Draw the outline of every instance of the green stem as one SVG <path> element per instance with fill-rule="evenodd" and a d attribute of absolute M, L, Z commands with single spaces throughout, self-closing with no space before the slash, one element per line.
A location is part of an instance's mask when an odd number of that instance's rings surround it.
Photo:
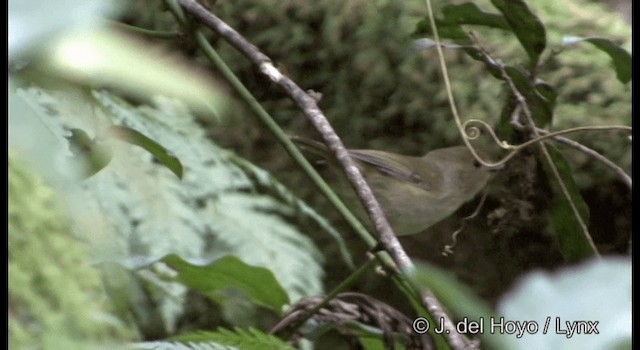
<path fill-rule="evenodd" d="M 137 33 L 142 35 L 147 36 L 164 39 L 173 39 L 179 36 L 181 34 L 176 31 L 158 31 L 139 27 L 120 22 L 111 20 L 106 20 L 109 24 L 123 29 L 129 31 Z"/>

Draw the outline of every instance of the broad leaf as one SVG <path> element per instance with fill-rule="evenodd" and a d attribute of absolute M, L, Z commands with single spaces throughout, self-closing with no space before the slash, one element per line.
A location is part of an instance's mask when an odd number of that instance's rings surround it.
<path fill-rule="evenodd" d="M 532 13 L 525 1 L 521 0 L 491 0 L 494 5 L 504 16 L 509 25 L 530 58 L 530 68 L 536 67 L 539 57 L 546 47 L 546 31 L 544 26 L 536 15 Z"/>
<path fill-rule="evenodd" d="M 596 37 L 589 37 L 585 38 L 568 36 L 563 39 L 563 44 L 566 46 L 575 44 L 584 41 L 589 42 L 597 48 L 609 55 L 612 60 L 618 80 L 625 84 L 631 80 L 632 61 L 631 54 L 621 47 L 610 40 Z"/>
<path fill-rule="evenodd" d="M 544 170 L 552 189 L 552 194 L 553 198 L 549 210 L 549 221 L 555 232 L 561 251 L 567 261 L 578 261 L 593 256 L 597 253 L 588 241 L 589 232 L 585 232 L 579 223 L 577 218 L 562 190 L 557 180 L 545 159 L 542 160 Z M 550 156 L 564 183 L 572 201 L 577 209 L 582 220 L 587 226 L 589 219 L 589 210 L 580 193 L 573 179 L 571 168 L 560 152 L 553 145 L 547 145 Z"/>
<path fill-rule="evenodd" d="M 449 22 L 445 20 L 436 19 L 436 25 L 440 39 L 449 39 L 453 40 L 458 43 L 465 45 L 471 44 L 471 41 L 468 35 L 462 28 L 459 24 L 453 22 Z M 416 29 L 414 35 L 422 35 L 433 36 L 429 19 L 425 18 L 416 24 Z"/>
<path fill-rule="evenodd" d="M 130 128 L 122 126 L 113 126 L 108 129 L 107 135 L 125 142 L 141 147 L 151 154 L 162 164 L 172 171 L 178 178 L 182 178 L 183 172 L 183 167 L 179 159 L 171 154 L 163 147 L 155 141 L 139 132 Z"/>
<path fill-rule="evenodd" d="M 177 255 L 173 254 L 165 257 L 161 260 L 169 266 L 178 272 L 176 279 L 186 286 L 210 296 L 214 296 L 222 290 L 231 287 L 242 291 L 248 298 L 254 302 L 272 309 L 277 312 L 281 311 L 282 306 L 289 302 L 288 296 L 271 271 L 262 267 L 251 266 L 234 256 L 227 256 L 205 265 L 198 265 L 188 262 Z"/>
<path fill-rule="evenodd" d="M 475 25 L 479 25 L 496 28 L 508 30 L 510 29 L 509 24 L 501 14 L 496 14 L 485 11 L 481 9 L 474 3 L 465 3 L 458 5 L 448 5 L 443 7 L 442 10 L 443 15 L 447 23 L 451 23 Z"/>
<path fill-rule="evenodd" d="M 529 109 L 535 122 L 538 127 L 545 127 L 551 123 L 553 114 L 553 103 L 546 98 L 545 95 L 555 100 L 555 96 L 552 89 L 550 91 L 546 85 L 541 85 L 538 87 L 534 85 L 528 74 L 521 69 L 513 66 L 506 66 L 503 68 L 519 92 L 526 100 Z"/>

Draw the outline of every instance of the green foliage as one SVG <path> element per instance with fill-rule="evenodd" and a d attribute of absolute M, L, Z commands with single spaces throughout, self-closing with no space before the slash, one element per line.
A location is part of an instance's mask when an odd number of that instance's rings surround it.
<path fill-rule="evenodd" d="M 495 17 L 473 6 L 453 8 L 447 12 L 442 11 L 445 16 L 439 22 L 454 29 L 455 35 L 446 37 L 464 45 L 473 43 L 473 46 L 463 46 L 468 55 L 484 63 L 489 71 L 499 80 L 503 80 L 510 96 L 503 109 L 499 130 L 509 135 L 508 142 L 515 143 L 521 142 L 521 129 L 514 128 L 515 124 L 526 125 L 532 128 L 545 128 L 553 123 L 553 110 L 557 101 L 558 93 L 552 85 L 536 76 L 538 70 L 546 68 L 538 65 L 538 61 L 545 50 L 547 40 L 545 27 L 537 16 L 522 1 L 491 1 L 502 14 L 509 27 L 529 56 L 530 64 L 525 68 L 518 64 L 506 63 L 492 57 L 482 49 L 483 42 L 471 40 L 471 36 L 464 32 L 462 25 L 489 25 L 503 29 Z M 574 182 L 569 164 L 557 150 L 549 148 L 550 158 L 540 156 L 546 174 L 546 178 L 551 184 L 554 195 L 549 212 L 549 222 L 555 232 L 560 248 L 566 259 L 572 261 L 598 254 L 588 229 L 588 208 Z M 620 80 L 624 83 L 630 79 L 631 60 L 630 55 L 623 49 L 606 40 L 595 40 L 594 45 L 606 52 L 614 59 Z M 425 20 L 417 26 L 417 33 L 424 32 L 427 27 Z M 547 153 L 542 145 L 540 153 Z M 559 169 L 557 173 L 553 168 Z"/>
<path fill-rule="evenodd" d="M 32 348 L 47 349 L 96 349 L 120 342 L 130 336 L 121 323 L 110 313 L 97 269 L 88 265 L 89 256 L 86 245 L 71 234 L 69 220 L 61 209 L 60 198 L 24 165 L 24 161 L 17 155 L 10 151 L 9 160 L 9 219 L 8 234 L 9 256 L 8 268 L 9 274 L 9 344 L 11 348 L 22 349 Z"/>
<path fill-rule="evenodd" d="M 589 209 L 580 194 L 571 174 L 571 170 L 567 161 L 557 149 L 551 145 L 547 147 L 552 163 L 557 170 L 565 186 L 566 194 L 560 186 L 559 180 L 555 179 L 554 173 L 546 159 L 541 159 L 543 166 L 551 185 L 553 199 L 549 208 L 549 220 L 551 225 L 555 230 L 560 248 L 567 261 L 573 262 L 594 256 L 596 252 L 585 226 L 589 221 Z M 572 202 L 578 215 L 573 211 Z M 567 194 L 571 199 L 571 204 L 567 199 Z M 583 224 L 578 221 L 581 220 Z"/>
<path fill-rule="evenodd" d="M 186 258 L 199 258 L 213 260 L 229 254 L 236 255 L 246 263 L 267 268 L 273 272 L 292 300 L 322 291 L 321 255 L 311 241 L 283 219 L 303 214 L 276 198 L 258 193 L 249 177 L 231 160 L 238 157 L 211 144 L 183 106 L 171 100 L 158 98 L 156 108 L 146 106 L 134 107 L 110 94 L 100 91 L 82 102 L 93 105 L 95 124 L 111 131 L 108 120 L 124 125 L 154 140 L 162 140 L 162 146 L 171 152 L 185 167 L 183 180 L 179 179 L 161 164 L 156 164 L 153 156 L 142 149 L 132 148 L 129 144 L 112 142 L 113 158 L 109 166 L 84 182 L 80 190 L 69 191 L 77 229 L 94 243 L 94 253 L 102 261 L 116 261 L 126 264 L 133 259 L 156 260 L 168 254 L 177 254 Z M 166 330 L 172 331 L 183 309 L 185 290 L 154 277 L 146 276 L 147 282 L 156 285 L 155 300 L 165 311 L 163 316 Z M 75 128 L 86 124 L 72 118 L 63 112 L 71 108 L 63 103 L 64 99 L 53 100 L 45 91 L 30 89 L 23 94 L 38 107 L 42 117 L 50 123 L 61 124 L 58 129 Z M 93 134 L 103 134 L 100 130 L 88 130 Z M 162 290 L 171 290 L 170 295 L 163 295 Z M 269 183 L 262 183 L 261 187 L 269 187 Z M 282 186 L 273 182 L 272 187 Z"/>
<path fill-rule="evenodd" d="M 222 290 L 228 288 L 238 289 L 254 303 L 269 307 L 278 313 L 285 304 L 289 302 L 287 294 L 278 283 L 273 274 L 268 269 L 255 267 L 246 264 L 234 256 L 223 257 L 209 264 L 201 266 L 192 264 L 175 255 L 168 255 L 161 260 L 177 272 L 176 280 L 190 288 L 204 293 L 214 299 L 218 298 L 218 293 Z"/>
<path fill-rule="evenodd" d="M 519 0 L 506 1 L 504 0 L 492 0 L 492 4 L 503 14 L 511 30 L 525 50 L 530 59 L 530 63 L 529 67 L 534 68 L 537 64 L 540 56 L 546 47 L 546 31 L 544 26 L 538 17 L 533 14 L 525 1 Z"/>
<path fill-rule="evenodd" d="M 136 344 L 130 348 L 134 350 L 239 350 L 235 347 L 231 347 L 223 345 L 213 342 L 203 342 L 199 343 L 191 342 L 185 344 L 176 342 L 164 341 L 155 341 L 157 342 L 152 342 Z"/>
<path fill-rule="evenodd" d="M 438 268 L 426 263 L 419 263 L 412 272 L 410 277 L 421 290 L 427 289 L 433 292 L 436 296 L 453 315 L 459 319 L 466 318 L 474 321 L 478 321 L 482 319 L 487 320 L 494 314 L 490 307 L 483 301 L 467 286 L 459 281 L 453 276 Z M 491 348 L 500 349 L 504 348 L 504 344 L 502 339 L 498 337 L 493 337 L 488 332 L 481 335 L 486 342 Z M 437 319 L 430 321 L 434 324 L 428 329 L 432 330 L 440 324 L 441 320 Z"/>
<path fill-rule="evenodd" d="M 236 328 L 233 331 L 221 328 L 214 332 L 208 332 L 202 331 L 189 334 L 185 334 L 172 338 L 183 343 L 194 342 L 214 342 L 230 346 L 235 346 L 241 349 L 279 349 L 288 350 L 293 348 L 285 342 L 278 338 L 253 328 L 246 329 Z"/>
<path fill-rule="evenodd" d="M 235 349 L 250 350 L 254 349 L 259 350 L 263 349 L 292 350 L 294 348 L 285 342 L 274 336 L 265 333 L 254 328 L 243 329 L 237 328 L 230 330 L 221 328 L 216 331 L 200 331 L 181 335 L 174 337 L 169 341 L 141 343 L 134 346 L 133 349 L 139 350 L 154 349 L 179 350 L 230 350 Z"/>
<path fill-rule="evenodd" d="M 182 178 L 183 172 L 183 167 L 179 159 L 173 156 L 163 147 L 155 141 L 149 138 L 137 131 L 126 127 L 118 126 L 112 126 L 107 132 L 110 136 L 131 144 L 139 146 L 153 155 L 157 161 L 164 165 L 180 178 Z"/>
<path fill-rule="evenodd" d="M 614 43 L 610 40 L 603 38 L 592 37 L 590 38 L 566 37 L 564 40 L 565 45 L 569 45 L 584 41 L 591 43 L 597 48 L 609 55 L 611 58 L 616 71 L 617 77 L 622 83 L 628 83 L 631 79 L 631 69 L 632 61 L 630 53 Z"/>

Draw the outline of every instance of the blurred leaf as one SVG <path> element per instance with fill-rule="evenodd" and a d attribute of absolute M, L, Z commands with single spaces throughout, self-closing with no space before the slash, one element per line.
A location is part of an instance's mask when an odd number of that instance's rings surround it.
<path fill-rule="evenodd" d="M 171 154 L 163 147 L 155 141 L 137 131 L 127 127 L 121 126 L 111 126 L 107 132 L 108 136 L 112 137 L 131 144 L 139 146 L 150 153 L 162 164 L 171 170 L 178 178 L 182 178 L 183 172 L 183 167 L 179 159 Z"/>
<path fill-rule="evenodd" d="M 29 49 L 52 40 L 52 37 L 67 29 L 79 26 L 86 28 L 93 26 L 101 25 L 97 17 L 113 14 L 126 5 L 127 1 L 99 0 L 64 0 L 50 1 L 28 0 L 8 0 L 8 50 L 10 59 Z"/>
<path fill-rule="evenodd" d="M 545 159 L 542 160 L 544 170 L 552 189 L 553 198 L 549 210 L 549 221 L 555 232 L 561 250 L 566 260 L 571 262 L 581 260 L 595 255 L 596 253 L 585 236 L 588 232 L 585 233 L 581 227 L 569 203 L 565 197 L 554 175 Z M 561 153 L 552 145 L 546 145 L 553 162 L 557 169 L 571 197 L 571 201 L 575 204 L 582 219 L 586 225 L 589 221 L 589 210 L 580 193 L 573 179 L 571 168 Z"/>
<path fill-rule="evenodd" d="M 201 113 L 221 118 L 225 103 L 225 98 L 213 79 L 193 68 L 193 65 L 146 43 L 132 38 L 119 31 L 104 29 L 100 30 L 74 32 L 53 43 L 51 50 L 48 54 L 50 58 L 44 61 L 44 71 L 49 74 L 53 74 L 59 78 L 92 87 L 107 86 L 120 88 L 126 92 L 140 98 L 148 98 L 155 95 L 163 95 L 180 99 L 190 107 Z"/>
<path fill-rule="evenodd" d="M 46 122 L 50 120 L 55 120 L 55 118 L 43 118 L 44 112 L 37 103 L 34 96 L 15 88 L 13 79 L 9 79 L 8 108 L 8 126 L 10 131 L 8 135 L 9 147 L 17 151 L 48 181 L 52 183 L 58 183 L 67 177 L 76 178 L 81 171 L 78 167 L 74 167 L 75 162 L 67 162 L 70 153 L 67 147 L 68 142 L 65 137 L 68 131 L 58 124 Z"/>
<path fill-rule="evenodd" d="M 254 349 L 259 350 L 263 349 L 286 350 L 293 350 L 294 348 L 281 339 L 272 335 L 264 333 L 260 330 L 253 328 L 246 329 L 236 328 L 232 331 L 220 327 L 217 331 L 201 331 L 179 335 L 171 338 L 171 340 L 186 343 L 192 343 L 213 342 L 230 346 L 234 346 L 240 349 Z"/>
<path fill-rule="evenodd" d="M 570 36 L 565 36 L 563 39 L 563 45 L 568 46 L 584 41 L 591 43 L 597 48 L 609 55 L 613 62 L 618 80 L 625 84 L 631 80 L 632 64 L 632 59 L 631 54 L 621 47 L 610 40 L 596 37 L 589 37 L 585 38 Z"/>
<path fill-rule="evenodd" d="M 490 0 L 494 5 L 504 16 L 509 25 L 530 58 L 530 67 L 532 68 L 536 66 L 541 53 L 543 52 L 546 46 L 546 31 L 544 26 L 537 16 L 531 11 L 525 1 L 521 0 Z"/>
<path fill-rule="evenodd" d="M 431 39 L 427 38 L 422 38 L 414 41 L 411 47 L 411 52 L 416 52 L 418 51 L 430 49 L 435 47 L 436 45 L 435 41 Z M 452 49 L 462 48 L 465 46 L 454 44 L 441 44 L 442 49 L 443 48 Z"/>
<path fill-rule="evenodd" d="M 169 341 L 151 341 L 153 342 L 136 343 L 126 349 L 129 350 L 240 350 L 236 347 L 228 346 L 213 342 L 202 342 L 198 343 L 194 342 L 185 343 L 185 344 L 179 342 Z"/>
<path fill-rule="evenodd" d="M 486 317 L 491 315 L 492 311 L 488 305 L 480 298 L 474 294 L 470 288 L 460 282 L 452 275 L 438 268 L 426 263 L 418 263 L 410 277 L 418 287 L 426 288 L 432 291 L 446 307 L 454 313 L 457 317 L 467 317 L 471 318 Z"/>
<path fill-rule="evenodd" d="M 536 322 L 540 330 L 535 334 L 526 334 L 518 339 L 515 334 L 506 337 L 509 342 L 507 349 L 517 350 L 540 349 L 554 349 L 565 350 L 574 349 L 589 350 L 612 349 L 631 349 L 630 343 L 632 338 L 632 270 L 631 259 L 604 257 L 600 259 L 595 259 L 551 273 L 545 272 L 534 272 L 527 275 L 509 292 L 502 297 L 498 304 L 498 310 L 506 320 Z M 597 322 L 598 334 L 574 334 L 570 337 L 557 331 L 567 331 L 567 323 L 575 321 Z M 549 321 L 548 332 L 544 333 L 544 327 Z"/>
<path fill-rule="evenodd" d="M 235 256 L 226 256 L 206 265 L 201 266 L 192 264 L 175 255 L 168 255 L 161 260 L 178 272 L 177 280 L 190 288 L 211 296 L 224 289 L 232 287 L 240 290 L 250 299 L 259 304 L 270 308 L 279 313 L 284 305 L 289 302 L 288 296 L 271 271 L 262 267 L 257 267 L 246 264 Z"/>

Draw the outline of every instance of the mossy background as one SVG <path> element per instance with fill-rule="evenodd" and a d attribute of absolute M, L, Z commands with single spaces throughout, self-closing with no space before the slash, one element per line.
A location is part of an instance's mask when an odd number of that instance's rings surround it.
<path fill-rule="evenodd" d="M 8 265 L 9 281 L 9 348 L 17 349 L 105 349 L 130 339 L 132 335 L 110 311 L 110 304 L 102 284 L 99 271 L 90 265 L 91 261 L 86 245 L 71 234 L 68 215 L 60 204 L 58 196 L 15 154 L 9 154 L 9 222 L 8 231 L 9 261 Z"/>

